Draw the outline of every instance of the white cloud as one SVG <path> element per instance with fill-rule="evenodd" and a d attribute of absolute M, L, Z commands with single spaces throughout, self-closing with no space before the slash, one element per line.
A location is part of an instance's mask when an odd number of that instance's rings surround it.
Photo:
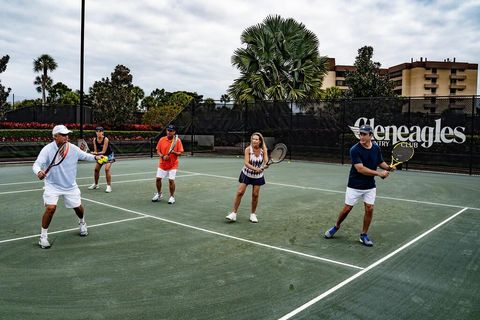
<path fill-rule="evenodd" d="M 477 39 L 480 29 L 480 2 L 476 0 L 456 1 L 452 0 L 430 1 L 347 0 L 331 1 L 309 0 L 286 1 L 260 0 L 255 1 L 225 0 L 180 0 L 139 0 L 135 1 L 89 0 L 86 5 L 85 54 L 85 91 L 95 82 L 110 75 L 116 65 L 123 64 L 131 70 L 135 83 L 148 94 L 156 88 L 193 91 L 218 100 L 239 73 L 230 64 L 231 55 L 240 45 L 240 35 L 245 28 L 259 23 L 270 14 L 279 14 L 285 17 L 291 17 L 303 23 L 319 37 L 321 54 L 336 58 L 337 64 L 353 64 L 358 48 L 368 44 L 375 48 L 374 59 L 386 67 L 425 57 L 432 61 L 456 57 L 458 61 L 478 63 L 480 44 Z M 45 1 L 4 1 L 0 15 L 0 56 L 7 54 L 11 57 L 6 72 L 1 75 L 2 84 L 11 87 L 17 99 L 39 97 L 34 88 L 33 60 L 44 52 L 55 58 L 59 67 L 51 75 L 54 80 L 63 82 L 73 89 L 79 89 L 80 53 L 80 1 L 70 0 L 59 2 Z"/>

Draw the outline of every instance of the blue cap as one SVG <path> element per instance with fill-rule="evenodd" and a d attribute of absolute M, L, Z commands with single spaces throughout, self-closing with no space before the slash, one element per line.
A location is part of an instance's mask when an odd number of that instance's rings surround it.
<path fill-rule="evenodd" d="M 176 131 L 176 129 L 175 125 L 171 124 L 170 124 L 167 126 L 167 130 L 170 131 Z"/>
<path fill-rule="evenodd" d="M 362 133 L 372 134 L 373 132 L 373 130 L 371 126 L 369 125 L 363 125 L 359 128 L 359 132 Z"/>

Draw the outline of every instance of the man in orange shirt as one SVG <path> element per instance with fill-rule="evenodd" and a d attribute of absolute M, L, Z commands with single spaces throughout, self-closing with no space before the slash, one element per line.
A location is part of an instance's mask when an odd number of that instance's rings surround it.
<path fill-rule="evenodd" d="M 156 177 L 156 185 L 157 191 L 152 199 L 152 202 L 156 202 L 162 200 L 162 194 L 161 190 L 162 186 L 162 179 L 168 176 L 170 196 L 168 201 L 169 205 L 175 203 L 174 193 L 175 191 L 175 178 L 179 162 L 178 158 L 184 151 L 181 140 L 177 137 L 176 145 L 170 154 L 169 151 L 176 133 L 176 128 L 173 124 L 167 125 L 167 136 L 162 137 L 159 141 L 156 148 L 157 152 L 160 157 Z"/>

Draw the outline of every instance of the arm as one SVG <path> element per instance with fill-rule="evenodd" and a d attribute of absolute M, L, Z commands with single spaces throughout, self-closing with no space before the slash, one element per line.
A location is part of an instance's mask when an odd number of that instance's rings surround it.
<path fill-rule="evenodd" d="M 96 144 L 96 138 L 94 138 L 93 141 L 93 145 L 94 151 L 91 153 L 94 154 L 96 155 L 98 152 Z"/>
<path fill-rule="evenodd" d="M 175 147 L 174 151 L 172 151 L 172 154 L 175 154 L 177 156 L 181 156 L 184 151 L 183 146 L 183 145 L 180 139 L 178 137 L 177 143 Z"/>
<path fill-rule="evenodd" d="M 78 154 L 78 160 L 95 161 L 100 159 L 104 156 L 100 155 L 95 155 L 92 153 L 88 153 L 82 150 L 77 146 L 73 144 L 71 144 L 71 146 Z"/>
<path fill-rule="evenodd" d="M 41 168 L 46 166 L 48 162 L 48 154 L 47 147 L 44 147 L 39 154 L 37 158 L 32 167 L 32 169 L 35 174 L 42 181 L 45 177 L 45 173 L 43 169 Z"/>
<path fill-rule="evenodd" d="M 384 178 L 388 176 L 389 175 L 389 171 L 380 171 L 372 170 L 364 166 L 363 167 L 363 163 L 357 163 L 355 164 L 354 165 L 355 169 L 360 173 L 367 176 L 378 176 Z"/>
<path fill-rule="evenodd" d="M 105 140 L 103 146 L 103 148 L 100 154 L 104 155 L 106 153 L 109 143 L 109 139 L 105 137 L 104 140 Z"/>
<path fill-rule="evenodd" d="M 268 168 L 268 162 L 269 160 L 268 151 L 267 147 L 265 143 L 263 143 L 263 166 L 264 168 Z"/>
<path fill-rule="evenodd" d="M 379 167 L 387 171 L 394 171 L 396 168 L 395 167 L 391 167 L 385 162 L 383 162 L 379 164 Z"/>

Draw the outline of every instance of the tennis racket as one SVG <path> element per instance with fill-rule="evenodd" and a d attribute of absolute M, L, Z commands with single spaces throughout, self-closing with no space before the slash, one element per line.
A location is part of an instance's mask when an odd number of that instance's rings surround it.
<path fill-rule="evenodd" d="M 269 165 L 279 163 L 284 160 L 288 150 L 286 145 L 282 143 L 277 143 L 274 147 L 270 154 L 269 160 L 268 161 L 266 165 L 269 166 Z"/>
<path fill-rule="evenodd" d="M 70 145 L 67 141 L 66 143 L 62 144 L 57 151 L 53 159 L 45 171 L 45 176 L 50 170 L 50 169 L 61 164 L 67 155 L 69 151 Z"/>
<path fill-rule="evenodd" d="M 87 143 L 84 139 L 78 139 L 77 142 L 78 147 L 83 151 L 89 153 L 90 151 L 90 150 Z"/>
<path fill-rule="evenodd" d="M 393 147 L 392 151 L 390 167 L 393 168 L 402 163 L 406 162 L 412 158 L 414 154 L 414 147 L 410 144 L 412 143 L 404 142 L 399 142 Z"/>
<path fill-rule="evenodd" d="M 176 146 L 178 140 L 178 136 L 179 135 L 175 134 L 172 139 L 172 141 L 168 152 L 167 155 L 170 155 L 174 150 Z"/>
<path fill-rule="evenodd" d="M 414 149 L 412 145 L 410 143 L 406 142 L 400 142 L 396 144 L 395 144 L 392 150 L 391 161 L 390 165 L 389 166 L 390 168 L 394 168 L 400 164 L 406 162 L 412 158 L 414 154 Z M 384 179 L 384 177 L 381 178 Z"/>

